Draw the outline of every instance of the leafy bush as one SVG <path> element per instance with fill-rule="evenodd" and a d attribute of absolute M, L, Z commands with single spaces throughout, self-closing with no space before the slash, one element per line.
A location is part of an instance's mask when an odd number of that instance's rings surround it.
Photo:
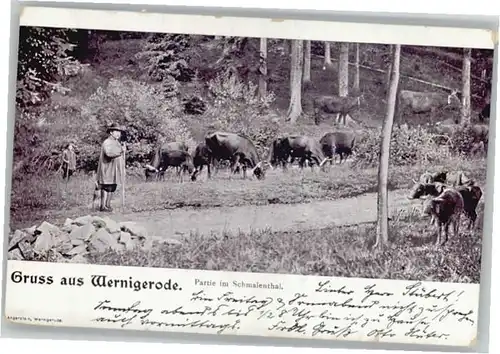
<path fill-rule="evenodd" d="M 451 155 L 448 146 L 438 144 L 436 140 L 436 136 L 422 127 L 410 127 L 406 124 L 399 126 L 393 126 L 390 150 L 390 166 L 404 166 L 419 163 L 427 164 L 432 162 L 446 160 Z M 381 135 L 381 129 L 375 129 L 366 132 L 357 144 L 356 151 L 356 164 L 363 166 L 377 166 L 379 162 Z"/>
<path fill-rule="evenodd" d="M 233 75 L 227 72 L 219 76 L 215 79 L 209 82 L 209 91 L 213 96 L 213 100 L 203 115 L 203 120 L 207 122 L 213 129 L 227 131 L 241 134 L 250 138 L 256 145 L 258 151 L 261 155 L 266 152 L 271 141 L 279 132 L 278 117 L 271 111 L 270 107 L 275 99 L 274 93 L 269 93 L 264 97 L 260 97 L 258 90 L 258 86 L 250 82 L 246 84 L 240 81 Z"/>
<path fill-rule="evenodd" d="M 194 71 L 190 68 L 188 63 L 189 57 L 185 52 L 190 45 L 190 36 L 185 34 L 166 34 L 156 33 L 149 36 L 145 44 L 142 52 L 136 54 L 136 57 L 139 61 L 142 70 L 146 71 L 148 75 L 152 80 L 160 82 L 165 80 L 169 77 L 173 77 L 175 80 L 183 82 L 190 82 L 194 75 Z"/>
<path fill-rule="evenodd" d="M 449 135 L 449 143 L 453 152 L 463 155 L 469 155 L 475 143 L 479 142 L 483 142 L 487 148 L 488 140 L 488 135 L 487 131 L 475 130 L 478 128 L 471 125 L 458 125 Z"/>
<path fill-rule="evenodd" d="M 97 90 L 85 103 L 82 107 L 82 116 L 85 125 L 82 130 L 82 134 L 79 138 L 82 148 L 81 154 L 82 168 L 93 171 L 96 167 L 100 145 L 105 137 L 105 126 L 113 122 L 123 125 L 127 128 L 126 141 L 129 145 L 128 150 L 127 163 L 142 162 L 150 156 L 153 147 L 157 142 L 170 141 L 182 141 L 190 146 L 194 145 L 191 135 L 183 121 L 178 118 L 180 114 L 180 106 L 177 99 L 173 98 L 168 99 L 156 88 L 150 85 L 129 79 L 122 78 L 110 80 L 108 86 Z"/>

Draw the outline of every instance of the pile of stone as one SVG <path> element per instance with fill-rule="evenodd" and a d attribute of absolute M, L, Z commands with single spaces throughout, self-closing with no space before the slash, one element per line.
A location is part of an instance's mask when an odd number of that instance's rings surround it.
<path fill-rule="evenodd" d="M 9 236 L 8 259 L 19 260 L 34 260 L 46 257 L 50 254 L 50 258 L 57 262 L 87 263 L 87 255 L 111 250 L 117 252 L 131 251 L 139 247 L 145 250 L 150 250 L 155 241 L 168 243 L 174 245 L 180 245 L 180 241 L 171 239 L 163 239 L 149 235 L 144 227 L 134 222 L 117 222 L 106 216 L 94 216 L 88 215 L 73 219 L 66 219 L 63 226 L 59 227 L 44 221 L 40 225 L 16 231 Z"/>

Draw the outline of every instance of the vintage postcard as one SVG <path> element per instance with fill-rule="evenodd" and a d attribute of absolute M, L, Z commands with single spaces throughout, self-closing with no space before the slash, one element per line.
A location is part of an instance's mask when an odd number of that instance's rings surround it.
<path fill-rule="evenodd" d="M 486 184 L 488 147 L 494 38 L 488 30 L 272 19 L 27 7 L 22 11 L 19 40 L 9 233 L 6 314 L 9 321 L 37 325 L 105 328 L 335 340 L 474 346 L 477 338 L 482 241 L 485 216 L 484 207 L 491 186 Z"/>

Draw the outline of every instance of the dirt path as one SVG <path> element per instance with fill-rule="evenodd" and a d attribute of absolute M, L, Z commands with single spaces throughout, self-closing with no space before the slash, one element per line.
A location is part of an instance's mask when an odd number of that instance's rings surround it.
<path fill-rule="evenodd" d="M 236 232 L 240 231 L 245 232 L 261 229 L 270 228 L 275 231 L 321 228 L 329 226 L 337 226 L 372 222 L 376 220 L 377 206 L 377 193 L 369 193 L 357 197 L 299 204 L 281 204 L 258 206 L 223 207 L 207 209 L 182 209 L 137 213 L 125 215 L 114 215 L 113 218 L 120 221 L 135 221 L 146 227 L 151 235 L 169 238 L 174 238 L 194 232 L 205 234 L 212 232 L 220 233 L 224 231 Z M 398 210 L 411 208 L 420 205 L 418 201 L 411 201 L 406 198 L 408 191 L 403 190 L 389 192 L 389 213 L 392 217 Z"/>

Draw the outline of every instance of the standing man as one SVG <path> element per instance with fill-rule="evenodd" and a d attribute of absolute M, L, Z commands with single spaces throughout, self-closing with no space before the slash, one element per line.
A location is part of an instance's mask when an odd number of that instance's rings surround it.
<path fill-rule="evenodd" d="M 70 178 L 73 174 L 76 169 L 76 155 L 74 149 L 73 141 L 70 141 L 65 147 L 62 154 L 62 161 L 63 179 L 67 181 L 69 181 Z"/>
<path fill-rule="evenodd" d="M 116 191 L 118 182 L 123 182 L 123 171 L 125 166 L 125 162 L 123 158 L 126 146 L 121 144 L 120 139 L 125 130 L 121 127 L 113 123 L 107 130 L 108 136 L 102 144 L 97 171 L 97 179 L 98 187 L 101 191 L 101 198 L 100 211 L 112 211 L 111 204 L 112 195 Z"/>

